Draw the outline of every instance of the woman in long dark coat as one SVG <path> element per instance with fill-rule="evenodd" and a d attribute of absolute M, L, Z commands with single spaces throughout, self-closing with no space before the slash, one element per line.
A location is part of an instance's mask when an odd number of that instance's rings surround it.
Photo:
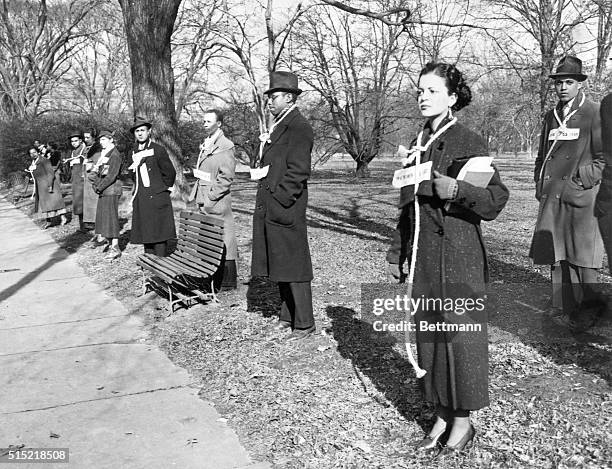
<path fill-rule="evenodd" d="M 51 220 L 59 215 L 61 219 L 60 225 L 67 224 L 66 209 L 62 196 L 59 181 L 55 171 L 50 161 L 46 158 L 35 148 L 30 148 L 29 153 L 32 160 L 28 170 L 34 178 L 35 188 L 32 196 L 35 201 L 34 212 L 36 218 L 46 218 L 47 222 L 44 227 L 45 229 L 51 226 Z"/>
<path fill-rule="evenodd" d="M 421 113 L 427 120 L 420 136 L 414 143 L 421 147 L 420 163 L 432 162 L 431 179 L 420 183 L 417 194 L 420 211 L 420 227 L 412 298 L 450 299 L 453 305 L 459 305 L 458 301 L 471 298 L 475 305 L 483 305 L 487 271 L 486 253 L 480 227 L 481 220 L 492 220 L 501 212 L 508 198 L 508 191 L 501 181 L 496 169 L 487 187 L 478 187 L 465 181 L 455 179 L 462 165 L 471 157 L 488 156 L 487 145 L 481 137 L 457 122 L 451 113 L 465 107 L 471 100 L 471 93 L 462 75 L 453 65 L 428 63 L 419 76 L 418 101 Z M 426 399 L 437 406 L 437 420 L 428 435 L 416 445 L 419 450 L 437 451 L 439 442 L 447 441 L 439 456 L 463 450 L 473 439 L 475 432 L 470 420 L 470 412 L 488 406 L 488 345 L 484 307 L 474 306 L 471 311 L 463 312 L 457 308 L 417 309 L 415 317 L 419 366 L 426 370 L 422 385 Z M 415 230 L 415 206 L 414 185 L 402 187 L 400 202 L 401 213 L 397 231 L 387 256 L 389 274 L 401 279 L 401 266 L 405 259 L 410 260 Z M 467 331 L 444 331 L 452 324 L 465 325 Z M 436 329 L 432 332 L 421 329 L 422 321 Z"/>
<path fill-rule="evenodd" d="M 104 130 L 99 133 L 99 141 L 102 149 L 92 173 L 96 174 L 92 181 L 93 188 L 98 197 L 95 224 L 95 233 L 100 237 L 106 238 L 110 243 L 110 248 L 105 258 L 112 260 L 121 256 L 121 251 L 119 247 L 119 240 L 120 228 L 118 212 L 119 202 L 122 192 L 122 183 L 119 178 L 122 158 L 114 144 L 114 139 L 110 131 Z"/>

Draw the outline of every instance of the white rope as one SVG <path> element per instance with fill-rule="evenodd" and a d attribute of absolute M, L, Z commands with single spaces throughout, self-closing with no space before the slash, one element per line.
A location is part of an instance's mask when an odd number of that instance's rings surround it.
<path fill-rule="evenodd" d="M 408 290 L 407 294 L 408 298 L 412 297 L 413 284 L 416 268 L 416 263 L 418 251 L 418 244 L 420 233 L 420 206 L 418 200 L 419 179 L 415 179 L 414 191 L 415 221 L 414 233 L 408 279 Z M 457 122 L 457 118 L 454 118 L 435 132 L 424 146 L 422 144 L 423 131 L 418 134 L 416 145 L 409 150 L 408 164 L 415 162 L 415 166 L 420 165 L 422 152 L 427 151 L 431 145 L 436 139 Z M 408 327 L 406 328 L 405 335 L 405 345 L 409 361 L 415 372 L 417 378 L 421 378 L 426 375 L 426 370 L 422 369 L 418 364 L 412 352 L 410 344 Z M 410 322 L 411 312 L 409 306 L 406 313 L 406 323 Z"/>

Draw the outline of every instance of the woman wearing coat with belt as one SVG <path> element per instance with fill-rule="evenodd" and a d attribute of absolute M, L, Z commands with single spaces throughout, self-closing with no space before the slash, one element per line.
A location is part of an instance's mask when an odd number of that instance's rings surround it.
<path fill-rule="evenodd" d="M 35 148 L 30 148 L 29 153 L 32 161 L 27 171 L 31 174 L 34 179 L 35 187 L 32 197 L 35 200 L 34 211 L 36 218 L 46 218 L 45 230 L 51 226 L 51 219 L 59 215 L 61 219 L 60 225 L 64 225 L 68 222 L 66 215 L 67 211 L 62 196 L 58 177 L 49 160 L 40 154 L 39 150 Z"/>
<path fill-rule="evenodd" d="M 112 133 L 107 130 L 102 130 L 99 135 L 99 140 L 102 150 L 93 171 L 94 175 L 91 185 L 98 196 L 95 225 L 95 233 L 100 237 L 106 238 L 110 244 L 110 248 L 105 258 L 111 260 L 121 257 L 121 251 L 119 247 L 119 240 L 120 228 L 118 212 L 119 202 L 122 192 L 122 183 L 119 178 L 122 158 L 115 146 Z"/>
<path fill-rule="evenodd" d="M 431 179 L 419 184 L 417 195 L 420 212 L 420 228 L 412 297 L 440 298 L 444 299 L 483 298 L 488 275 L 486 252 L 480 228 L 481 220 L 494 220 L 506 204 L 508 193 L 496 169 L 487 187 L 479 187 L 453 178 L 464 163 L 474 156 L 488 156 L 487 145 L 481 137 L 457 122 L 452 113 L 469 104 L 472 95 L 461 73 L 454 66 L 441 63 L 429 63 L 420 73 L 418 88 L 418 102 L 421 114 L 428 119 L 416 143 L 420 147 L 422 163 L 432 162 Z M 488 383 L 488 343 L 486 331 L 486 312 L 478 309 L 462 314 L 457 310 L 422 310 L 416 310 L 415 322 L 419 327 L 422 320 L 429 324 L 471 323 L 481 325 L 481 332 L 424 331 L 417 327 L 416 336 L 419 365 L 427 372 L 421 381 L 426 400 L 437 406 L 437 419 L 428 435 L 416 445 L 418 451 L 438 452 L 438 444 L 445 441 L 445 447 L 436 455 L 440 457 L 463 450 L 474 438 L 475 430 L 470 421 L 470 412 L 489 406 Z M 399 280 L 403 261 L 410 258 L 415 231 L 415 195 L 413 185 L 402 187 L 400 201 L 401 214 L 397 230 L 387 257 L 389 273 Z"/>

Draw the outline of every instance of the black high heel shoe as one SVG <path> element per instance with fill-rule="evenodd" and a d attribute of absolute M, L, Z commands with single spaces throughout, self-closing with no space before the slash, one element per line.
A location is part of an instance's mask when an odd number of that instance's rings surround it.
<path fill-rule="evenodd" d="M 450 427 L 447 425 L 443 430 L 436 435 L 432 436 L 428 435 L 413 446 L 417 452 L 429 452 L 437 449 L 440 439 L 448 433 Z"/>
<path fill-rule="evenodd" d="M 444 458 L 448 456 L 453 456 L 457 455 L 466 449 L 466 448 L 473 440 L 476 434 L 476 430 L 471 423 L 467 432 L 457 444 L 453 446 L 445 445 L 435 458 L 435 459 L 439 459 Z"/>

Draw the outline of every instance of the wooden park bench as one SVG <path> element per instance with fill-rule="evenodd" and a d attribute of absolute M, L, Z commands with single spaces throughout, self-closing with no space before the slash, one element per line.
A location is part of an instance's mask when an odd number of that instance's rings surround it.
<path fill-rule="evenodd" d="M 181 302 L 187 308 L 198 300 L 217 302 L 213 281 L 213 276 L 219 267 L 222 259 L 224 246 L 223 239 L 223 220 L 197 212 L 184 211 L 180 213 L 178 242 L 175 250 L 169 257 L 159 257 L 153 254 L 145 254 L 138 257 L 137 264 L 143 268 L 143 295 L 150 289 L 155 291 L 168 293 L 169 298 L 170 313 L 174 312 L 174 305 Z"/>

